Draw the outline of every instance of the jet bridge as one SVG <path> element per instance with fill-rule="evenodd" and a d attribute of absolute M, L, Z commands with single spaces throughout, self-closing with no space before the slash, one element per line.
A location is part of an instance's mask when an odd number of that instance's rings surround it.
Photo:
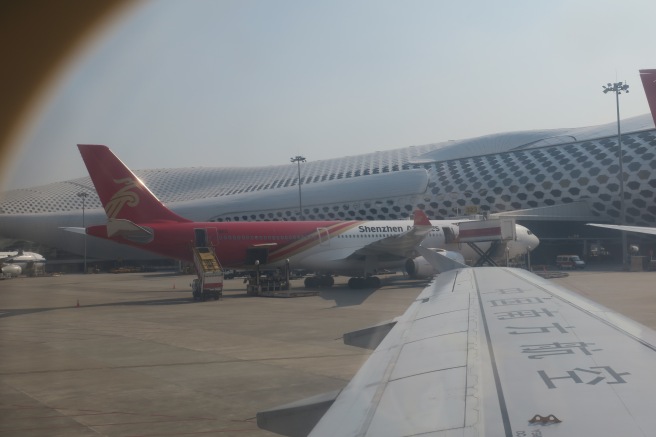
<path fill-rule="evenodd" d="M 457 239 L 458 242 L 468 244 L 480 257 L 474 266 L 480 266 L 486 263 L 495 266 L 497 265 L 493 258 L 493 254 L 504 248 L 507 242 L 516 239 L 516 224 L 514 218 L 497 218 L 490 219 L 462 222 L 458 224 L 459 232 Z M 481 242 L 491 242 L 490 246 L 485 252 L 476 244 Z"/>

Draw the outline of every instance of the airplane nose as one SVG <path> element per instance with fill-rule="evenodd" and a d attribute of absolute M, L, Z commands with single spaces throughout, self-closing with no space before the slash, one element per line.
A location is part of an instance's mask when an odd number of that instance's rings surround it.
<path fill-rule="evenodd" d="M 529 239 L 531 248 L 534 249 L 538 247 L 540 243 L 540 241 L 538 237 L 534 234 L 531 234 Z"/>

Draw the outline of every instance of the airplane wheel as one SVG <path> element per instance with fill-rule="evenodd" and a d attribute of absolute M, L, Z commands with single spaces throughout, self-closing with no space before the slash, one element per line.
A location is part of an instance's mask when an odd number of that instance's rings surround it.
<path fill-rule="evenodd" d="M 368 287 L 375 288 L 379 288 L 381 284 L 380 278 L 379 278 L 375 276 L 371 276 L 371 277 L 366 278 L 366 286 Z"/>
<path fill-rule="evenodd" d="M 306 277 L 304 281 L 305 288 L 311 288 L 316 286 L 317 284 L 317 282 L 316 277 Z"/>
<path fill-rule="evenodd" d="M 331 276 L 329 276 L 325 275 L 327 276 L 322 276 L 320 279 L 320 286 L 325 287 L 332 287 L 334 284 L 334 278 Z"/>
<path fill-rule="evenodd" d="M 354 289 L 361 289 L 365 287 L 365 279 L 359 277 L 349 278 L 348 284 L 349 288 Z"/>

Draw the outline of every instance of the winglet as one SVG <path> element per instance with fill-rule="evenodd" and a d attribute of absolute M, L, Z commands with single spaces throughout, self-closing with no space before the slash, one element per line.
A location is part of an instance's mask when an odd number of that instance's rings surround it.
<path fill-rule="evenodd" d="M 656 69 L 648 69 L 646 70 L 639 70 L 641 79 L 643 86 L 648 102 L 652 116 L 656 127 Z"/>
<path fill-rule="evenodd" d="M 422 210 L 418 209 L 417 208 L 414 212 L 414 225 L 415 227 L 420 226 L 432 226 L 430 221 L 426 215 Z"/>
<path fill-rule="evenodd" d="M 438 252 L 429 249 L 419 245 L 416 249 L 418 253 L 424 257 L 429 264 L 437 271 L 441 273 L 446 271 L 463 268 L 467 268 L 468 266 L 455 260 L 443 255 Z"/>
<path fill-rule="evenodd" d="M 107 147 L 103 145 L 78 145 L 81 154 L 90 176 L 109 219 L 123 219 L 138 223 L 158 222 L 162 221 L 189 222 L 189 220 L 179 216 L 164 206 L 159 200 L 131 170 Z"/>

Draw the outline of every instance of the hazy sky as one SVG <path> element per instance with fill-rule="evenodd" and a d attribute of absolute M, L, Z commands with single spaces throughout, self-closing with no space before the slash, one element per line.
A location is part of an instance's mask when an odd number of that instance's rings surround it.
<path fill-rule="evenodd" d="M 87 175 L 75 144 L 80 143 L 108 144 L 130 168 L 257 166 L 289 163 L 289 157 L 301 154 L 311 161 L 507 131 L 595 125 L 615 120 L 615 98 L 602 94 L 602 83 L 626 79 L 632 92 L 620 97 L 622 118 L 649 112 L 638 74 L 640 68 L 656 68 L 656 2 L 650 0 L 606 1 L 602 0 L 498 1 L 271 0 L 158 0 L 139 3 L 91 44 L 70 67 L 21 139 L 22 154 L 5 180 L 5 189 L 33 186 Z"/>

